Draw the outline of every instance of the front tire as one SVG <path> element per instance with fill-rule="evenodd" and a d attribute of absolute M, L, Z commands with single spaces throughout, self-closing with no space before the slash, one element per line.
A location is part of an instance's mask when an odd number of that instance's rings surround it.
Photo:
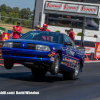
<path fill-rule="evenodd" d="M 47 72 L 47 70 L 45 69 L 36 68 L 32 68 L 31 71 L 32 71 L 32 75 L 36 77 L 44 77 Z"/>
<path fill-rule="evenodd" d="M 77 66 L 76 68 L 75 66 L 75 71 L 73 73 L 72 71 L 66 72 L 63 73 L 63 77 L 64 79 L 75 80 L 78 78 L 80 70 L 80 61 L 78 65 Z"/>
<path fill-rule="evenodd" d="M 14 64 L 15 63 L 11 62 L 12 61 L 8 59 L 4 59 L 4 65 L 6 69 L 12 69 L 12 68 Z"/>
<path fill-rule="evenodd" d="M 60 66 L 60 55 L 57 53 L 55 57 L 54 61 L 50 69 L 50 73 L 53 75 L 54 75 L 58 74 Z"/>

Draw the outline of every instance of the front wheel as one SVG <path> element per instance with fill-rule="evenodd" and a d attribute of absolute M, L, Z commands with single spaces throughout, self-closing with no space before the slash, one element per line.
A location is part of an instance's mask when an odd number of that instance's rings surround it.
<path fill-rule="evenodd" d="M 46 72 L 47 74 L 47 69 L 34 68 L 32 68 L 31 71 L 32 71 L 32 75 L 36 77 L 41 77 L 45 76 Z"/>
<path fill-rule="evenodd" d="M 77 66 L 76 68 L 75 66 L 75 71 L 73 73 L 72 71 L 66 72 L 63 73 L 63 77 L 64 79 L 75 80 L 78 78 L 80 70 L 80 61 L 78 65 Z"/>
<path fill-rule="evenodd" d="M 53 75 L 54 75 L 58 74 L 60 65 L 60 55 L 57 53 L 55 57 L 54 61 L 50 69 L 50 73 Z"/>
<path fill-rule="evenodd" d="M 14 64 L 15 63 L 11 62 L 12 61 L 8 59 L 4 59 L 4 65 L 6 69 L 12 69 L 12 68 Z"/>

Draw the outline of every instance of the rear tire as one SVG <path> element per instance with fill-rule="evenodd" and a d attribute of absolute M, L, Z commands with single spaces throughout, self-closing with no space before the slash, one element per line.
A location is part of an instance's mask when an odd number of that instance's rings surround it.
<path fill-rule="evenodd" d="M 60 55 L 57 53 L 55 57 L 54 61 L 50 69 L 50 73 L 53 75 L 54 75 L 58 74 L 60 66 Z"/>
<path fill-rule="evenodd" d="M 4 65 L 6 69 L 12 69 L 12 68 L 14 64 L 15 63 L 11 62 L 12 61 L 8 59 L 4 59 Z"/>
<path fill-rule="evenodd" d="M 78 78 L 80 70 L 80 61 L 79 63 L 75 69 L 75 71 L 73 73 L 72 71 L 66 72 L 63 73 L 63 77 L 64 79 L 75 80 Z"/>
<path fill-rule="evenodd" d="M 44 77 L 47 72 L 47 70 L 45 69 L 36 68 L 32 68 L 31 71 L 32 71 L 32 75 L 36 77 Z"/>

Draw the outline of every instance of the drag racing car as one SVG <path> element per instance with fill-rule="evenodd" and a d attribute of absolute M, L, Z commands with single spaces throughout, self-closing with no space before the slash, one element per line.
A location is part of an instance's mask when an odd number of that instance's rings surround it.
<path fill-rule="evenodd" d="M 60 33 L 55 32 L 37 31 L 30 31 L 22 36 L 18 39 L 13 39 L 5 41 L 2 48 L 1 47 L 2 56 L 4 59 L 4 65 L 6 69 L 11 69 L 15 63 L 23 64 L 26 67 L 30 68 L 32 72 L 33 75 L 37 77 L 44 77 L 48 70 L 52 75 L 57 75 L 58 73 L 62 73 L 64 79 L 70 79 L 74 80 L 78 78 L 79 74 L 79 72 L 83 70 L 84 62 L 84 57 L 85 51 L 78 48 L 77 49 L 74 43 L 67 35 Z"/>

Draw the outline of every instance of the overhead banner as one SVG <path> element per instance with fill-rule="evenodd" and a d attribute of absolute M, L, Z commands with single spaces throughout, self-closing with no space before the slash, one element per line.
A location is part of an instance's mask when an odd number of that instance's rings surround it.
<path fill-rule="evenodd" d="M 46 10 L 54 10 L 59 11 L 72 12 L 77 13 L 90 14 L 97 15 L 98 13 L 99 6 L 98 8 L 98 6 L 90 5 L 83 5 L 79 4 L 65 3 L 51 2 L 46 2 L 45 7 Z"/>
<path fill-rule="evenodd" d="M 95 52 L 95 58 L 100 58 L 100 43 L 96 43 Z"/>

